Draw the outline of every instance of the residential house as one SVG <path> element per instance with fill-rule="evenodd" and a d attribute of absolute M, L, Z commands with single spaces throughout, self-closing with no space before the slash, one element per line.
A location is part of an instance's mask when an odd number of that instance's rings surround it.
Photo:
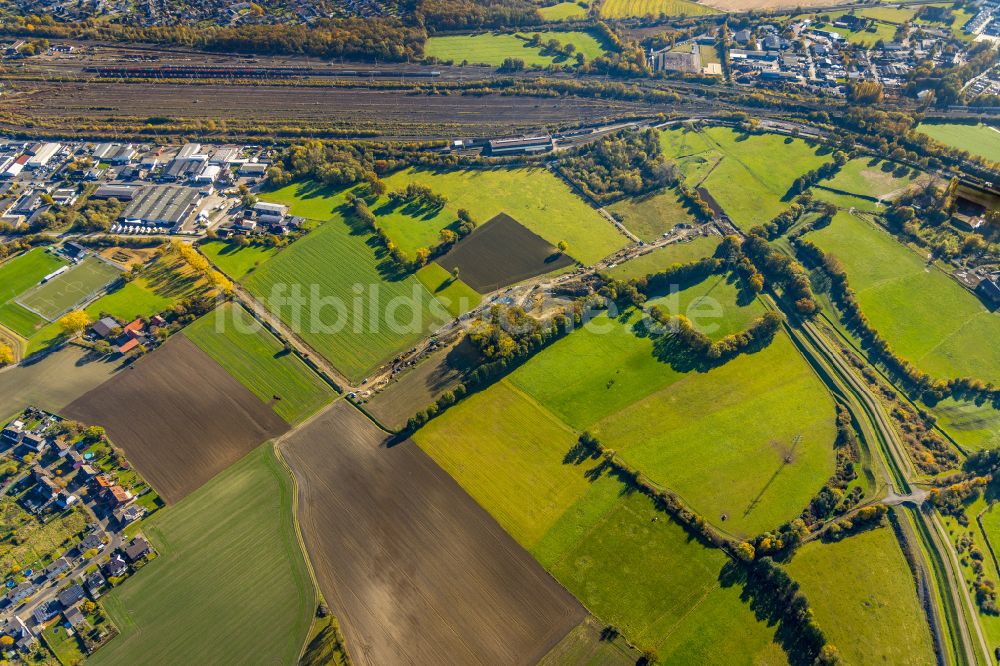
<path fill-rule="evenodd" d="M 14 615 L 0 622 L 0 635 L 9 636 L 13 641 L 14 646 L 23 652 L 29 651 L 36 643 L 37 639 L 22 619 L 18 616 Z"/>
<path fill-rule="evenodd" d="M 144 517 L 146 513 L 146 509 L 136 504 L 131 504 L 124 507 L 117 507 L 112 510 L 112 514 L 121 526 L 127 525 Z"/>
<path fill-rule="evenodd" d="M 134 563 L 147 555 L 151 550 L 149 543 L 141 536 L 137 536 L 125 546 L 123 550 L 125 555 L 129 562 Z"/>
<path fill-rule="evenodd" d="M 52 562 L 46 569 L 45 572 L 48 579 L 54 579 L 69 569 L 72 564 L 64 557 L 60 557 Z"/>
<path fill-rule="evenodd" d="M 82 539 L 78 545 L 78 548 L 81 553 L 91 550 L 98 550 L 102 548 L 104 544 L 105 534 L 102 530 L 96 530 Z"/>
<path fill-rule="evenodd" d="M 103 500 L 108 504 L 113 507 L 123 506 L 132 501 L 133 497 L 127 490 L 118 485 L 113 485 L 104 489 L 102 496 Z"/>
<path fill-rule="evenodd" d="M 78 607 L 74 607 L 64 611 L 64 616 L 66 620 L 74 629 L 86 623 L 85 617 Z"/>
<path fill-rule="evenodd" d="M 119 577 L 125 574 L 128 570 L 127 564 L 120 553 L 116 553 L 112 554 L 109 561 L 102 566 L 102 571 L 106 577 Z"/>
<path fill-rule="evenodd" d="M 989 307 L 994 308 L 1000 307 L 1000 281 L 987 277 L 980 282 L 976 287 L 975 292 Z"/>
<path fill-rule="evenodd" d="M 48 621 L 60 613 L 62 609 L 59 603 L 55 600 L 51 600 L 39 605 L 35 610 L 33 614 L 37 624 L 42 624 Z"/>
<path fill-rule="evenodd" d="M 87 590 L 91 597 L 96 600 L 101 596 L 101 591 L 107 583 L 106 580 L 99 570 L 90 574 L 86 577 L 84 582 Z"/>
<path fill-rule="evenodd" d="M 74 584 L 60 591 L 57 596 L 60 603 L 62 604 L 63 608 L 69 608 L 85 598 L 85 593 L 84 588 L 78 584 Z"/>
<path fill-rule="evenodd" d="M 24 423 L 19 420 L 14 420 L 5 427 L 0 435 L 2 439 L 9 443 L 15 444 L 20 442 L 24 431 Z"/>
<path fill-rule="evenodd" d="M 26 581 L 11 589 L 7 594 L 7 598 L 12 605 L 17 605 L 35 593 L 36 589 L 32 583 Z"/>
<path fill-rule="evenodd" d="M 118 321 L 111 317 L 104 317 L 93 324 L 91 330 L 100 338 L 105 339 L 110 336 L 114 330 L 120 327 L 120 325 Z"/>

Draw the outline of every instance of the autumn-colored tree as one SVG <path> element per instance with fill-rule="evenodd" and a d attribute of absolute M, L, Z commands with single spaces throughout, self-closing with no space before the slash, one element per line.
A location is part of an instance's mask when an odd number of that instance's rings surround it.
<path fill-rule="evenodd" d="M 75 310 L 64 315 L 58 322 L 63 333 L 69 336 L 78 334 L 84 330 L 91 322 L 90 316 L 85 312 L 81 310 Z"/>
<path fill-rule="evenodd" d="M 8 345 L 0 342 L 0 367 L 8 365 L 14 362 L 14 354 L 12 348 Z"/>

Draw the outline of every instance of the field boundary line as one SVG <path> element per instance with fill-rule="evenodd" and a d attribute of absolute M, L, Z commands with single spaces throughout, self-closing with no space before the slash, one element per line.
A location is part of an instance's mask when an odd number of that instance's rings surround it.
<path fill-rule="evenodd" d="M 283 440 L 289 434 L 296 431 L 298 427 L 269 443 L 279 466 L 287 473 L 292 487 L 291 498 L 291 516 L 297 544 L 304 561 L 313 590 L 314 606 L 321 602 L 326 604 L 326 600 L 321 591 L 309 551 L 305 541 L 299 515 L 301 485 L 296 474 L 281 452 L 279 441 Z M 312 620 L 308 628 L 297 657 L 297 661 L 301 660 L 309 645 L 312 626 L 316 619 L 314 607 Z M 341 645 L 350 660 L 350 655 L 345 640 Z M 320 410 L 316 414 L 324 413 L 328 407 Z M 299 425 L 312 421 L 311 417 Z"/>

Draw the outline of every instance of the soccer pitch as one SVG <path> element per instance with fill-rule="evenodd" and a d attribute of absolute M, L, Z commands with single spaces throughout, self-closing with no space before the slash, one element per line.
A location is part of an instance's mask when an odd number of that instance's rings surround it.
<path fill-rule="evenodd" d="M 120 270 L 94 257 L 87 257 L 82 262 L 16 299 L 18 304 L 50 321 L 55 319 L 75 306 L 83 304 L 99 291 L 120 275 Z"/>

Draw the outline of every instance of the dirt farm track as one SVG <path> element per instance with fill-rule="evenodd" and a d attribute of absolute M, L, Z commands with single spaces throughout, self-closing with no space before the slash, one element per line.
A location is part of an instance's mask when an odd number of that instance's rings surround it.
<path fill-rule="evenodd" d="M 534 664 L 587 615 L 584 609 L 436 464 L 410 441 L 385 448 L 383 432 L 343 399 L 282 443 L 280 450 L 299 482 L 299 516 L 305 542 L 323 594 L 342 625 L 355 662 L 361 664 Z"/>
<path fill-rule="evenodd" d="M 288 425 L 263 403 L 183 335 L 172 336 L 164 346 L 70 404 L 63 414 L 84 423 L 104 426 L 113 441 L 167 502 L 174 503 L 199 487 L 264 441 L 287 431 Z"/>

